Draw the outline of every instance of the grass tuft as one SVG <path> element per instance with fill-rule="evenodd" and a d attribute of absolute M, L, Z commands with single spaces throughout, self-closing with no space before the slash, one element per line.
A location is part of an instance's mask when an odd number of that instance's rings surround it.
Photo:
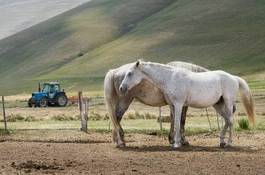
<path fill-rule="evenodd" d="M 245 130 L 249 130 L 249 124 L 248 119 L 244 118 L 241 118 L 238 122 L 239 128 Z"/>

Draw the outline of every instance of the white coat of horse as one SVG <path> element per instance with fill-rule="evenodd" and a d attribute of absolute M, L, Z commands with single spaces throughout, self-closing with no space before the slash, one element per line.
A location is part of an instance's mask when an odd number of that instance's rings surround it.
<path fill-rule="evenodd" d="M 130 90 L 128 90 L 126 94 L 122 94 L 119 90 L 120 85 L 125 76 L 127 71 L 131 66 L 136 63 L 130 63 L 119 67 L 115 69 L 109 70 L 106 75 L 104 81 L 104 95 L 108 111 L 113 124 L 113 131 L 112 129 L 113 136 L 113 140 L 116 144 L 117 147 L 121 147 L 125 146 L 124 133 L 120 122 L 124 114 L 134 99 L 136 99 L 145 104 L 150 106 L 157 107 L 163 106 L 167 105 L 166 101 L 162 92 L 152 82 L 148 81 L 143 81 L 136 86 Z M 208 71 L 207 69 L 197 65 L 185 62 L 177 61 L 175 62 L 171 62 L 167 64 L 177 68 L 184 68 L 196 72 L 203 72 Z M 188 142 L 185 137 L 185 126 L 186 114 L 188 109 L 185 105 L 182 110 L 181 125 L 181 141 L 183 145 L 188 144 Z M 174 143 L 172 134 L 173 128 L 173 122 L 171 122 L 171 126 L 169 135 L 169 139 L 170 143 Z M 171 116 L 172 119 L 172 113 Z"/>
<path fill-rule="evenodd" d="M 229 126 L 229 136 L 227 144 L 228 145 L 232 144 L 233 108 L 235 104 L 238 90 L 240 90 L 244 106 L 247 112 L 249 120 L 254 123 L 254 107 L 250 90 L 246 82 L 241 78 L 222 71 L 212 71 L 199 73 L 195 73 L 185 69 L 179 68 L 177 69 L 170 66 L 157 63 L 136 61 L 136 63 L 128 68 L 125 76 L 119 88 L 120 91 L 125 94 L 140 83 L 146 80 L 152 82 L 155 86 L 159 88 L 164 95 L 166 101 L 169 105 L 174 114 L 174 142 L 173 147 L 177 148 L 181 146 L 180 137 L 180 127 L 181 111 L 183 106 L 188 106 L 198 108 L 204 108 L 213 106 L 217 112 L 224 118 L 225 124 L 220 136 L 220 146 L 224 147 L 226 144 L 224 140 L 225 134 Z"/>

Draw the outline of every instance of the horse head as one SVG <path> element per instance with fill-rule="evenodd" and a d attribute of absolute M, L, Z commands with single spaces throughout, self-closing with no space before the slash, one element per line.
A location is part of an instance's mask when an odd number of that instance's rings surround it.
<path fill-rule="evenodd" d="M 129 68 L 126 72 L 123 80 L 121 84 L 120 83 L 119 91 L 125 94 L 134 87 L 138 85 L 143 80 L 144 76 L 140 70 L 141 63 L 139 60 Z"/>

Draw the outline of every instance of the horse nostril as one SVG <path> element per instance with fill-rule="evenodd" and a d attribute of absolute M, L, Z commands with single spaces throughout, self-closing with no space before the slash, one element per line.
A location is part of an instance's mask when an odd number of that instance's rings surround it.
<path fill-rule="evenodd" d="M 127 86 L 123 85 L 125 86 L 120 86 L 119 88 L 120 92 L 125 93 L 127 90 Z"/>

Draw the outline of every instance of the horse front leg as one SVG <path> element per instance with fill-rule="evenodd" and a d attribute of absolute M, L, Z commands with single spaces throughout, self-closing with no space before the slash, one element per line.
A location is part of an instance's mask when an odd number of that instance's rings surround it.
<path fill-rule="evenodd" d="M 175 103 L 174 106 L 174 141 L 173 148 L 177 148 L 181 147 L 181 140 L 180 129 L 181 117 L 182 107 L 183 105 L 179 103 Z"/>
<path fill-rule="evenodd" d="M 181 116 L 180 130 L 181 140 L 181 144 L 184 145 L 189 145 L 189 142 L 186 140 L 185 135 L 185 126 L 186 116 L 188 108 L 187 106 L 183 106 Z M 169 136 L 168 134 L 169 143 L 172 144 L 174 143 L 174 132 L 173 134 L 174 128 L 174 110 L 173 106 L 172 109 L 170 106 L 170 114 L 171 122 Z"/>
<path fill-rule="evenodd" d="M 114 144 L 115 142 L 116 146 L 117 147 L 124 147 L 125 145 L 124 139 L 124 135 L 123 130 L 120 124 L 120 121 L 115 114 L 111 114 L 113 115 L 111 117 L 113 126 L 112 133 L 112 139 Z"/>
<path fill-rule="evenodd" d="M 112 136 L 113 136 L 112 139 L 113 137 L 113 142 L 116 143 L 116 147 L 118 148 L 125 147 L 124 134 L 123 128 L 122 128 L 120 124 L 121 119 L 119 116 L 118 118 L 116 114 L 114 117 L 116 117 L 116 125 L 113 125 Z"/>
<path fill-rule="evenodd" d="M 127 110 L 133 99 L 131 96 L 126 96 L 122 99 L 120 99 L 116 106 L 115 111 L 115 116 L 117 121 L 116 122 L 116 127 L 114 124 L 113 135 L 113 140 L 116 144 L 116 147 L 125 147 L 124 133 L 123 128 L 122 128 L 120 123 L 122 119 L 124 114 Z"/>

